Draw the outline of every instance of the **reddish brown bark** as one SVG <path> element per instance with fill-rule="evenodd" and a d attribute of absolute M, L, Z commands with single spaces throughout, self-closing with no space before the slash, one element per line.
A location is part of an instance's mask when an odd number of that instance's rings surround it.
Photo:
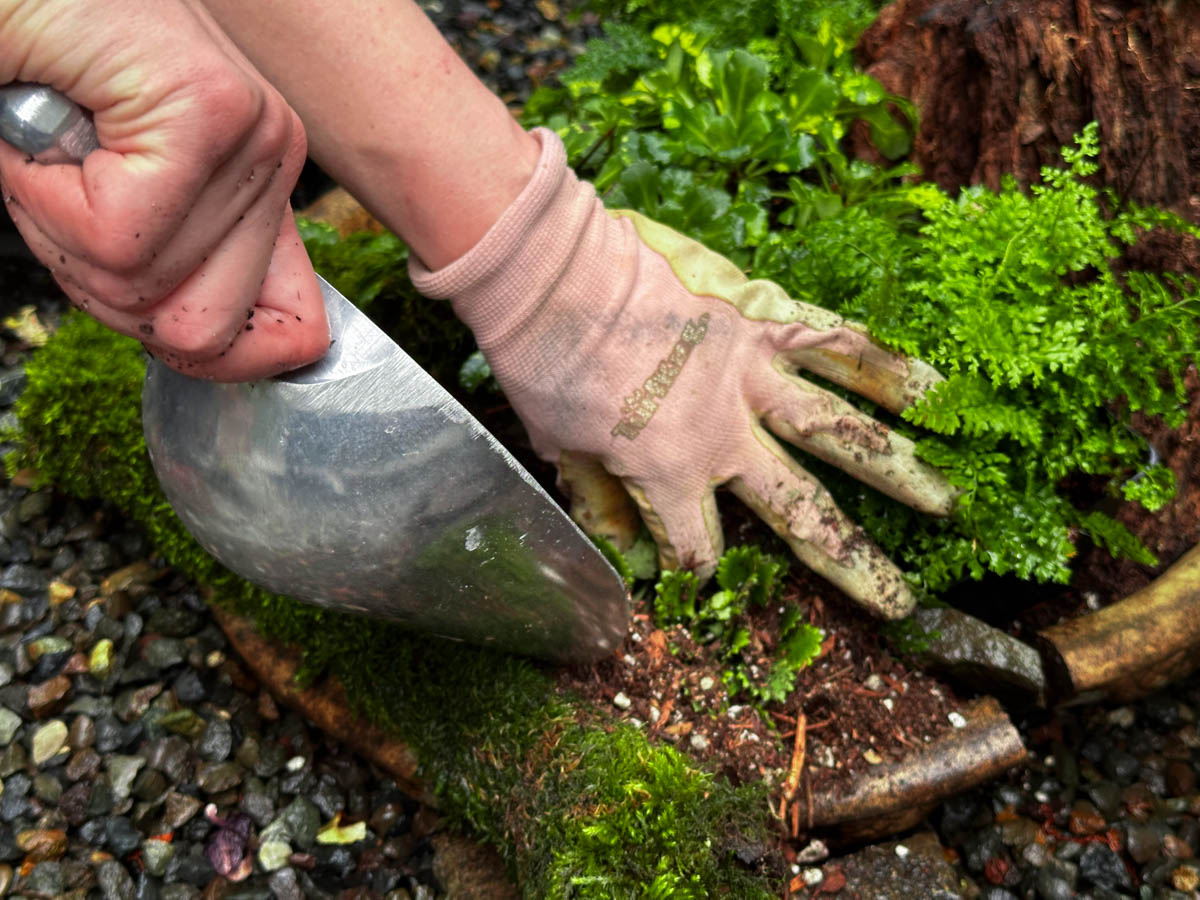
<path fill-rule="evenodd" d="M 928 177 L 949 191 L 971 182 L 997 187 L 1002 174 L 1014 173 L 1024 184 L 1036 179 L 1040 166 L 1059 162 L 1059 148 L 1092 119 L 1099 123 L 1101 135 L 1101 177 L 1125 199 L 1166 207 L 1200 223 L 1200 5 L 1190 0 L 1147 2 L 1076 0 L 998 0 L 992 3 L 963 0 L 901 0 L 886 7 L 858 44 L 859 62 L 889 90 L 914 101 L 922 115 L 913 155 Z"/>

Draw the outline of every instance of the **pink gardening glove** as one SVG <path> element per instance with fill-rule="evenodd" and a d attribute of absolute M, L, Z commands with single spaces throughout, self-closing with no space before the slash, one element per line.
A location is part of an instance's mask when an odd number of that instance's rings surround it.
<path fill-rule="evenodd" d="M 0 84 L 18 81 L 50 84 L 93 113 L 100 146 L 80 165 L 39 165 L 0 141 L 0 179 L 8 211 L 34 253 L 50 270 L 72 302 L 112 328 L 141 340 L 152 353 L 184 373 L 230 381 L 273 375 L 317 359 L 328 349 L 329 337 L 321 294 L 289 208 L 289 194 L 305 160 L 305 136 L 299 118 L 218 28 L 197 0 L 6 0 L 0 20 Z"/>
<path fill-rule="evenodd" d="M 701 245 L 634 212 L 606 212 L 591 187 L 568 170 L 562 144 L 552 132 L 538 129 L 543 151 L 534 178 L 474 249 L 437 273 L 411 262 L 414 284 L 428 296 L 452 299 L 455 311 L 473 331 L 499 382 L 530 433 L 537 454 L 556 464 L 580 526 L 628 546 L 636 524 L 626 509 L 631 496 L 659 546 L 661 565 L 711 574 L 724 545 L 713 490 L 723 484 L 774 528 L 800 559 L 872 612 L 888 618 L 906 615 L 914 601 L 898 569 L 840 512 L 825 489 L 794 461 L 775 436 L 785 439 L 918 509 L 947 515 L 955 495 L 944 479 L 914 458 L 912 443 L 795 374 L 801 368 L 848 386 L 894 411 L 906 406 L 941 378 L 928 366 L 879 349 L 860 328 L 823 309 L 790 300 L 773 282 L 749 281 L 735 265 Z"/>

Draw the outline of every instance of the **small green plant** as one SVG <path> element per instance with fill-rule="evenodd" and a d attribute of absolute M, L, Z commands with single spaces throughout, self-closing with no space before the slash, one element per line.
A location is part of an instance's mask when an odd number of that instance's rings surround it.
<path fill-rule="evenodd" d="M 963 494 L 953 520 L 939 523 L 830 474 L 827 481 L 850 513 L 930 590 L 940 591 L 965 577 L 980 578 L 987 570 L 1039 581 L 1068 581 L 1076 534 L 1084 533 L 1113 553 L 1151 564 L 1155 557 L 1117 521 L 1093 507 L 1105 495 L 1137 501 L 1154 510 L 1174 493 L 1174 480 L 1128 423 L 1134 410 L 1178 425 L 1185 410 L 1184 370 L 1200 348 L 1199 310 L 1195 280 L 1120 268 L 1123 251 L 1148 227 L 1197 230 L 1161 211 L 1118 207 L 1115 200 L 1088 184 L 1098 149 L 1097 129 L 1092 124 L 1064 152 L 1065 168 L 1044 168 L 1041 182 L 1025 192 L 1009 179 L 998 192 L 972 186 L 954 197 L 931 191 L 925 196 L 923 221 L 915 231 L 878 218 L 861 208 L 793 232 L 773 234 L 756 258 L 755 274 L 776 279 L 796 297 L 830 304 L 893 347 L 930 362 L 948 377 L 905 415 L 923 458 L 943 469 Z"/>
<path fill-rule="evenodd" d="M 609 206 L 631 208 L 682 231 L 744 265 L 772 228 L 830 217 L 848 203 L 874 203 L 891 214 L 910 209 L 899 176 L 913 171 L 909 165 L 886 169 L 847 159 L 839 143 L 856 120 L 867 122 L 877 146 L 889 157 L 900 158 L 910 147 L 909 122 L 892 110 L 911 111 L 907 103 L 886 93 L 876 81 L 854 69 L 851 42 L 827 22 L 811 34 L 794 32 L 754 45 L 761 54 L 727 44 L 727 33 L 666 22 L 646 33 L 631 26 L 610 28 L 610 40 L 592 44 L 576 68 L 563 75 L 564 87 L 539 91 L 523 111 L 526 124 L 545 124 L 562 136 L 575 171 L 595 184 Z"/>
<path fill-rule="evenodd" d="M 656 622 L 661 626 L 681 623 L 690 625 L 697 616 L 696 602 L 699 594 L 699 580 L 695 573 L 685 570 L 674 570 L 668 569 L 662 571 L 655 588 L 655 604 Z"/>
<path fill-rule="evenodd" d="M 715 577 L 717 589 L 709 594 L 701 594 L 698 579 L 693 573 L 681 570 L 664 570 L 655 588 L 655 618 L 660 627 L 681 623 L 701 643 L 719 645 L 721 658 L 728 666 L 722 677 L 731 696 L 747 693 L 758 702 L 783 701 L 794 687 L 796 673 L 810 663 L 819 652 L 822 635 L 820 630 L 802 621 L 800 607 L 793 604 L 785 607 L 774 633 L 776 642 L 769 667 L 764 673 L 745 653 L 753 642 L 747 616 L 753 607 L 764 607 L 776 600 L 788 565 L 786 561 L 763 553 L 758 547 L 747 545 L 727 549 L 719 562 Z"/>

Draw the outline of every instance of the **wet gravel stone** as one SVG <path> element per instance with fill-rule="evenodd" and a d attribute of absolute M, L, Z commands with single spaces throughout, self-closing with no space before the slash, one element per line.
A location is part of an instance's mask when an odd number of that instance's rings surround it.
<path fill-rule="evenodd" d="M 992 784 L 946 801 L 932 819 L 943 845 L 950 849 L 962 871 L 979 885 L 982 897 L 1014 896 L 1022 900 L 1138 898 L 1197 898 L 1200 879 L 1191 881 L 1200 853 L 1200 794 L 1196 790 L 1200 768 L 1200 672 L 1153 696 L 1127 706 L 1097 706 L 1032 714 L 1020 724 L 1031 753 L 1028 762 Z"/>
<path fill-rule="evenodd" d="M 431 872 L 429 839 L 411 834 L 419 806 L 377 771 L 316 731 L 300 717 L 263 700 L 262 690 L 236 659 L 197 601 L 195 590 L 175 576 L 136 578 L 108 594 L 101 586 L 118 568 L 141 562 L 148 573 L 162 568 L 155 560 L 131 558 L 125 550 L 140 544 L 117 529 L 75 542 L 76 563 L 56 574 L 29 563 L 7 564 L 9 591 L 2 606 L 21 627 L 0 633 L 0 780 L 0 895 L 73 898 L 322 897 L 438 897 L 443 891 Z M 93 513 L 68 500 L 50 495 L 24 507 L 38 513 L 18 526 L 29 547 L 47 539 L 71 545 L 69 521 L 89 520 Z M 343 825 L 367 819 L 381 828 L 353 845 L 319 844 L 318 833 L 339 813 Z M 19 487 L 0 486 L 0 519 L 30 495 Z M 380 845 L 396 837 L 401 850 L 381 865 Z M 46 602 L 52 581 L 70 598 L 56 605 Z M 104 640 L 111 642 L 98 673 L 94 651 Z"/>
<path fill-rule="evenodd" d="M 1079 873 L 1083 880 L 1099 888 L 1128 891 L 1133 889 L 1133 881 L 1123 862 L 1114 850 L 1102 843 L 1091 843 L 1085 849 L 1079 861 Z"/>

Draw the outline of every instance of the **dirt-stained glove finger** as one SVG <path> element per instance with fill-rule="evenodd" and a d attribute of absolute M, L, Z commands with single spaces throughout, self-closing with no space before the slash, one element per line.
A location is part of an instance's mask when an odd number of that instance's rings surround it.
<path fill-rule="evenodd" d="M 925 362 L 891 353 L 878 346 L 855 323 L 845 322 L 841 330 L 851 335 L 860 335 L 857 343 L 853 338 L 843 342 L 846 346 L 805 346 L 782 352 L 780 356 L 785 359 L 795 372 L 808 372 L 843 386 L 893 412 L 899 412 L 916 402 L 932 387 L 944 381 L 944 377 Z"/>
<path fill-rule="evenodd" d="M 707 490 L 690 502 L 686 497 L 665 498 L 656 505 L 654 499 L 641 487 L 625 482 L 625 489 L 637 504 L 643 521 L 654 538 L 659 551 L 659 563 L 662 569 L 687 569 L 695 572 L 702 581 L 707 579 L 715 572 L 718 560 L 724 550 L 724 540 L 713 490 Z"/>
<path fill-rule="evenodd" d="M 776 376 L 761 386 L 765 409 L 762 419 L 772 433 L 908 506 L 930 515 L 947 516 L 952 512 L 958 493 L 940 472 L 917 459 L 913 441 L 865 414 L 841 398 L 803 379 L 783 373 L 771 373 Z"/>
<path fill-rule="evenodd" d="M 772 528 L 802 562 L 844 591 L 850 598 L 874 614 L 887 619 L 902 618 L 912 610 L 915 600 L 900 571 L 837 506 L 826 489 L 789 456 L 786 450 L 763 429 L 755 427 L 754 434 L 760 447 L 746 455 L 751 465 L 728 485 L 734 494 Z"/>
<path fill-rule="evenodd" d="M 565 451 L 559 456 L 558 469 L 561 486 L 570 501 L 570 516 L 587 534 L 608 540 L 620 551 L 627 552 L 634 546 L 641 524 L 637 507 L 619 478 L 610 474 L 596 458 L 577 452 Z"/>

